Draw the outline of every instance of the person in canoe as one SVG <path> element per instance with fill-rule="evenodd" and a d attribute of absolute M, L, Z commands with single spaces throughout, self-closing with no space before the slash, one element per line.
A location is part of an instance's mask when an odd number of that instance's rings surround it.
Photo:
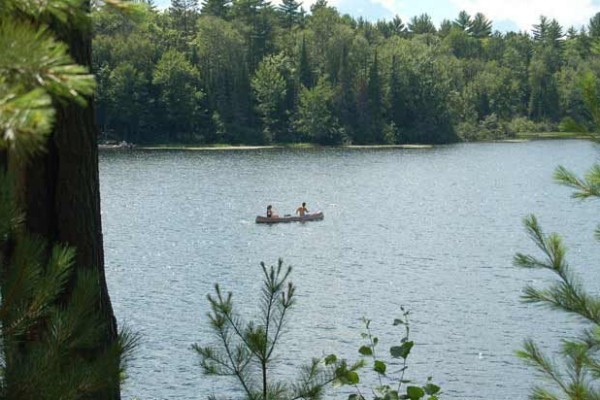
<path fill-rule="evenodd" d="M 296 214 L 299 214 L 300 217 L 303 217 L 310 212 L 308 210 L 306 207 L 306 203 L 304 201 L 301 206 L 296 209 Z"/>
<path fill-rule="evenodd" d="M 272 205 L 268 205 L 266 214 L 267 218 L 277 218 L 278 216 L 274 210 L 273 211 Z"/>

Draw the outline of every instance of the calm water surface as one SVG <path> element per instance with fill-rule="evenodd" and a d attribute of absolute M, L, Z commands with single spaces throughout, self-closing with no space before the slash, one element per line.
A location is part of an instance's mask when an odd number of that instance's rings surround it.
<path fill-rule="evenodd" d="M 216 393 L 236 398 L 235 388 L 226 379 L 202 376 L 192 343 L 210 344 L 206 296 L 217 281 L 234 295 L 245 312 L 254 313 L 260 287 L 260 260 L 274 265 L 279 257 L 294 267 L 292 278 L 298 288 L 298 302 L 282 344 L 286 348 L 278 357 L 284 378 L 294 374 L 295 366 L 313 357 L 334 352 L 355 360 L 361 341 L 361 317 L 368 317 L 380 338 L 382 353 L 398 342 L 401 332 L 391 325 L 403 305 L 412 310 L 412 338 L 417 342 L 410 359 L 409 378 L 422 381 L 430 375 L 443 387 L 445 399 L 525 399 L 536 376 L 513 355 L 525 337 L 534 336 L 547 351 L 556 351 L 559 338 L 574 334 L 582 325 L 568 316 L 522 304 L 518 299 L 524 284 L 545 285 L 551 278 L 546 272 L 522 270 L 512 266 L 514 252 L 535 252 L 520 223 L 524 216 L 534 211 L 547 231 L 560 231 L 569 247 L 569 260 L 577 271 L 584 271 L 589 289 L 600 290 L 599 256 L 592 232 L 598 220 L 598 203 L 572 201 L 569 189 L 552 184 L 553 169 L 560 163 L 580 174 L 600 158 L 600 146 L 584 141 L 546 141 L 542 142 L 456 145 L 416 150 L 288 150 L 216 152 L 102 152 L 100 158 L 102 202 L 108 285 L 118 320 L 143 336 L 129 369 L 123 398 L 156 399 L 201 399 Z M 291 212 L 304 200 L 310 209 L 325 212 L 325 221 L 302 224 L 256 225 L 253 219 L 272 203 L 280 214 Z M 331 398 L 346 398 L 345 392 L 331 391 Z"/>

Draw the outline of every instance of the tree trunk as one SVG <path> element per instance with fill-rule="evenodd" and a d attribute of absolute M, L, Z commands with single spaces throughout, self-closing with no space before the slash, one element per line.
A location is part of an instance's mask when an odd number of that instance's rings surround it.
<path fill-rule="evenodd" d="M 117 327 L 105 280 L 102 230 L 101 223 L 97 139 L 98 133 L 95 118 L 95 110 L 93 98 L 89 98 L 87 107 L 82 107 L 74 103 L 61 102 L 55 105 L 57 112 L 56 124 L 47 144 L 47 151 L 32 158 L 21 173 L 20 196 L 26 217 L 25 225 L 29 232 L 46 238 L 51 246 L 57 243 L 67 244 L 76 248 L 75 276 L 78 270 L 91 269 L 97 273 L 98 279 L 97 287 L 99 303 L 97 307 L 106 323 L 107 329 L 104 343 L 99 343 L 99 351 L 117 339 Z M 69 45 L 71 55 L 78 64 L 90 67 L 91 63 L 91 33 L 90 28 L 66 27 L 62 25 L 54 31 L 58 38 Z M 110 399 L 120 399 L 120 390 L 117 386 L 95 398 Z M 68 302 L 70 294 L 69 288 L 62 301 Z"/>

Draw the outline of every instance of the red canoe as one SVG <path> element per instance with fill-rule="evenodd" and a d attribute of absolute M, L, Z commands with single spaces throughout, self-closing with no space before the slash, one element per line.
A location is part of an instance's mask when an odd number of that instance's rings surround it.
<path fill-rule="evenodd" d="M 273 217 L 257 216 L 256 219 L 256 223 L 263 223 L 270 224 L 277 223 L 298 222 L 302 222 L 323 220 L 324 216 L 323 212 L 315 212 L 317 213 L 307 214 L 303 217 L 297 216 L 292 216 L 290 215 Z"/>

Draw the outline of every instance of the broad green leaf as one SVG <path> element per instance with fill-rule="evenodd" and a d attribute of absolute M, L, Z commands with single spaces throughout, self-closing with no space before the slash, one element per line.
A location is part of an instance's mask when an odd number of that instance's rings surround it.
<path fill-rule="evenodd" d="M 337 361 L 337 357 L 335 354 L 331 354 L 327 356 L 326 356 L 324 360 L 325 364 L 325 365 L 329 365 L 333 364 Z"/>
<path fill-rule="evenodd" d="M 359 348 L 359 353 L 362 355 L 366 356 L 370 356 L 373 354 L 372 350 L 370 346 L 363 346 Z"/>
<path fill-rule="evenodd" d="M 358 373 L 354 372 L 355 371 L 351 371 L 346 374 L 347 382 L 348 380 L 349 384 L 355 385 L 359 383 L 359 377 Z"/>
<path fill-rule="evenodd" d="M 407 389 L 407 394 L 409 399 L 412 400 L 418 400 L 425 396 L 425 393 L 423 389 L 419 387 L 415 386 L 408 386 Z"/>
<path fill-rule="evenodd" d="M 406 341 L 408 342 L 404 342 L 401 346 L 394 346 L 390 348 L 390 353 L 392 357 L 397 358 L 401 358 L 406 359 L 410 353 L 411 350 L 414 344 L 414 342 L 410 341 Z"/>
<path fill-rule="evenodd" d="M 434 384 L 430 383 L 428 383 L 422 388 L 424 389 L 426 394 L 430 395 L 434 395 L 440 391 L 440 387 Z"/>
<path fill-rule="evenodd" d="M 396 391 L 390 391 L 385 395 L 384 400 L 398 400 L 399 398 L 398 392 Z"/>
<path fill-rule="evenodd" d="M 404 324 L 404 321 L 400 319 L 394 319 L 393 324 L 395 326 L 399 325 Z"/>
<path fill-rule="evenodd" d="M 374 370 L 378 373 L 382 375 L 384 375 L 386 371 L 387 366 L 386 366 L 385 362 L 378 360 L 376 360 L 374 364 Z"/>

